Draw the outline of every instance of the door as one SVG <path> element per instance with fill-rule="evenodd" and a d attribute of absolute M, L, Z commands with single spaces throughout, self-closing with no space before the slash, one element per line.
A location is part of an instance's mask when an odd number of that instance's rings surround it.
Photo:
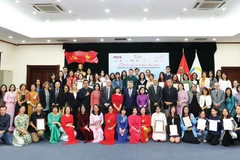
<path fill-rule="evenodd" d="M 52 73 L 56 73 L 55 74 L 57 78 L 58 76 L 60 65 L 27 65 L 27 85 L 28 89 L 30 89 L 30 85 L 33 84 L 35 84 L 36 79 L 40 79 L 42 85 L 45 81 L 49 81 L 50 80 L 50 76 Z"/>
<path fill-rule="evenodd" d="M 240 81 L 240 67 L 221 67 L 222 72 L 227 74 L 228 75 L 228 79 L 232 82 L 234 81 L 232 80 L 238 80 L 239 83 Z"/>

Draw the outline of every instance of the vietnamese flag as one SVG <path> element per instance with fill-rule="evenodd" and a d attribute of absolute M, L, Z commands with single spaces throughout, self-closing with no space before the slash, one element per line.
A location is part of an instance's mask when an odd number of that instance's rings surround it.
<path fill-rule="evenodd" d="M 86 63 L 98 63 L 97 53 L 98 55 L 98 53 L 94 51 L 82 52 L 84 51 L 75 51 L 73 52 L 64 52 L 65 54 L 66 59 L 68 64 L 75 62 L 83 64 Z"/>
<path fill-rule="evenodd" d="M 181 58 L 180 64 L 178 68 L 177 74 L 181 73 L 179 72 L 179 68 L 182 67 L 184 69 L 184 73 L 188 74 L 189 78 L 190 79 L 191 79 L 191 75 L 189 69 L 186 59 L 184 52 L 183 50 L 182 60 Z"/>

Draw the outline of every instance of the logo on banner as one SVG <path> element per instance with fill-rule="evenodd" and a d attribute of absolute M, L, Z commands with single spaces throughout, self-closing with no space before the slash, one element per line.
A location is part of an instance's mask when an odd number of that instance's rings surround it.
<path fill-rule="evenodd" d="M 123 57 L 121 56 L 113 56 L 113 58 L 119 59 Z"/>

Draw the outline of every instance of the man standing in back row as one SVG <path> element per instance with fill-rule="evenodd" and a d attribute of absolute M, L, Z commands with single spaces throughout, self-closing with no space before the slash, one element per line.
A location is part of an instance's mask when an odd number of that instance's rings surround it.
<path fill-rule="evenodd" d="M 124 89 L 127 88 L 129 80 L 130 81 L 132 81 L 135 89 L 137 89 L 138 82 L 138 78 L 137 80 L 136 76 L 133 75 L 133 69 L 129 69 L 129 71 L 127 72 L 129 72 L 127 77 L 123 80 L 123 87 Z"/>

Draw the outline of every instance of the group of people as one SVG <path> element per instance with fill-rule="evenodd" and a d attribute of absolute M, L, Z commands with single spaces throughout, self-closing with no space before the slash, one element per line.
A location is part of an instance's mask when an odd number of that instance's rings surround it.
<path fill-rule="evenodd" d="M 138 69 L 119 72 L 108 75 L 101 71 L 100 75 L 96 74 L 92 74 L 90 68 L 85 73 L 80 63 L 78 69 L 75 73 L 72 71 L 68 71 L 67 67 L 63 67 L 63 71 L 60 71 L 58 76 L 52 74 L 49 81 L 45 81 L 42 85 L 40 79 L 30 86 L 29 92 L 25 84 L 21 84 L 18 89 L 12 83 L 7 91 L 7 85 L 1 85 L 0 90 L 0 140 L 7 144 L 12 144 L 15 146 L 22 146 L 25 144 L 36 143 L 44 138 L 48 138 L 50 143 L 56 143 L 60 141 L 66 141 L 66 144 L 74 144 L 79 143 L 79 139 L 84 139 L 84 143 L 90 142 L 111 145 L 117 143 L 123 143 L 130 139 L 129 142 L 133 144 L 141 142 L 146 143 L 150 138 L 154 141 L 159 141 L 164 142 L 168 139 L 173 143 L 185 142 L 198 144 L 202 141 L 216 145 L 220 143 L 225 146 L 233 145 L 240 140 L 240 86 L 237 80 L 233 81 L 233 87 L 226 74 L 218 70 L 215 77 L 213 71 L 203 72 L 199 80 L 197 74 L 193 73 L 190 78 L 184 71 L 182 67 L 179 68 L 179 74 L 172 74 L 169 66 L 166 67 L 166 73 L 160 72 L 159 77 L 155 78 L 149 69 L 143 72 Z M 13 133 L 11 137 L 9 133 Z"/>

